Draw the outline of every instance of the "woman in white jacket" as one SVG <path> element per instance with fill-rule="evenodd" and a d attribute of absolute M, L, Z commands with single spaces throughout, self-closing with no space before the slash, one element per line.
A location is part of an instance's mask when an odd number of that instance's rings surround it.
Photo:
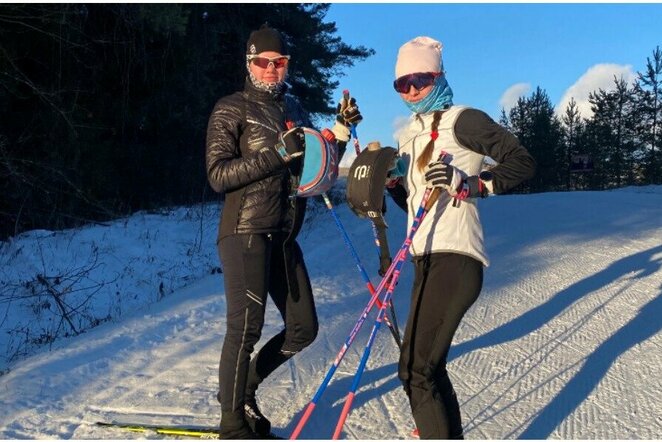
<path fill-rule="evenodd" d="M 399 377 L 409 398 L 413 416 L 422 439 L 464 438 L 458 402 L 446 369 L 446 360 L 453 336 L 463 316 L 480 294 L 483 278 L 483 266 L 490 265 L 483 243 L 483 235 L 476 199 L 504 192 L 533 176 L 536 163 L 516 137 L 481 111 L 467 107 L 453 106 L 451 90 L 445 77 L 441 55 L 442 43 L 428 37 L 417 37 L 399 48 L 395 71 L 394 87 L 413 114 L 406 129 L 399 135 L 399 155 L 407 175 L 391 180 L 387 187 L 397 204 L 407 212 L 410 226 L 427 187 L 439 188 L 439 198 L 420 226 L 411 247 L 415 271 L 410 308 L 399 365 Z M 488 171 L 483 170 L 486 155 L 495 160 L 498 164 Z"/>

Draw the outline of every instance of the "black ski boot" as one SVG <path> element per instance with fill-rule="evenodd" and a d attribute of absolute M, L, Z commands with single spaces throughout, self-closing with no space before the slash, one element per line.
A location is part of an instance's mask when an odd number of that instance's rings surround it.
<path fill-rule="evenodd" d="M 259 439 L 263 439 L 263 437 L 255 433 L 248 424 L 242 413 L 226 412 L 222 412 L 219 435 L 219 439 L 248 439 L 252 440 Z"/>
<path fill-rule="evenodd" d="M 258 407 L 254 396 L 247 396 L 245 399 L 244 412 L 245 410 L 245 418 L 251 430 L 263 438 L 270 438 L 271 434 L 271 423 L 261 412 Z"/>

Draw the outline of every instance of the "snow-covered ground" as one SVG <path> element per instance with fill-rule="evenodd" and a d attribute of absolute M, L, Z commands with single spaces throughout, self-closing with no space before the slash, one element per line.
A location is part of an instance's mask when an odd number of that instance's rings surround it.
<path fill-rule="evenodd" d="M 467 439 L 653 439 L 662 438 L 662 185 L 613 191 L 501 196 L 479 202 L 492 266 L 486 270 L 483 292 L 460 326 L 451 351 L 449 369 L 461 406 Z M 216 425 L 220 408 L 216 401 L 217 365 L 225 329 L 225 303 L 215 248 L 217 210 L 209 206 L 156 214 L 142 214 L 107 225 L 62 232 L 30 232 L 0 245 L 0 289 L 14 297 L 0 304 L 1 350 L 15 358 L 0 365 L 0 438 L 48 438 L 109 439 L 145 436 L 94 427 L 95 420 Z M 321 327 L 317 341 L 275 372 L 260 388 L 258 401 L 279 435 L 289 437 L 301 412 L 314 394 L 368 299 L 367 291 L 330 214 L 322 212 L 311 217 L 300 237 L 316 298 Z M 385 327 L 379 333 L 342 437 L 354 439 L 408 439 L 414 424 L 396 374 L 398 351 Z M 300 436 L 307 439 L 330 439 L 373 322 L 367 321 Z M 337 207 L 338 213 L 376 286 L 377 259 L 369 222 L 355 217 L 344 204 Z M 412 282 L 411 264 L 406 264 L 394 297 L 401 328 L 407 315 L 409 290 Z M 47 346 L 20 345 L 20 330 L 34 338 L 81 329 L 95 319 L 102 324 L 84 333 L 56 340 Z M 388 215 L 391 250 L 400 246 L 406 232 L 405 215 L 390 202 Z M 54 293 L 80 306 L 77 322 L 64 321 Z M 270 305 L 262 342 L 281 328 L 277 311 Z"/>

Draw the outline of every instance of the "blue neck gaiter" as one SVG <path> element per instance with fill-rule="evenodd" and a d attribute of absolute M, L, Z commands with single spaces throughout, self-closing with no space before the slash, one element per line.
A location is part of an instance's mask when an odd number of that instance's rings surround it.
<path fill-rule="evenodd" d="M 425 113 L 444 109 L 453 105 L 452 101 L 453 93 L 445 77 L 446 76 L 440 76 L 435 81 L 433 88 L 427 96 L 421 101 L 414 103 L 404 101 L 411 111 L 415 113 Z"/>

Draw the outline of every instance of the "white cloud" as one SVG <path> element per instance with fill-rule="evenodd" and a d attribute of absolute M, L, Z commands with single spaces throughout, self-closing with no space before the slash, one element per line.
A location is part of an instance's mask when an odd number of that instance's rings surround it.
<path fill-rule="evenodd" d="M 410 120 L 410 116 L 399 115 L 394 118 L 392 122 L 392 133 L 394 144 L 391 145 L 395 148 L 399 139 L 399 135 L 402 130 L 406 128 Z M 357 156 L 353 144 L 353 140 L 350 140 L 347 145 L 346 151 L 339 165 L 342 168 L 349 168 Z M 361 149 L 366 148 L 367 144 L 368 143 L 362 144 Z"/>
<path fill-rule="evenodd" d="M 397 142 L 398 141 L 400 132 L 406 127 L 410 120 L 410 116 L 396 116 L 392 122 L 393 132 L 393 139 Z"/>
<path fill-rule="evenodd" d="M 592 113 L 588 99 L 590 93 L 597 92 L 599 88 L 608 91 L 615 89 L 614 77 L 620 79 L 622 76 L 629 84 L 633 83 L 636 78 L 636 74 L 632 69 L 632 65 L 602 64 L 597 64 L 588 69 L 571 87 L 567 89 L 556 108 L 556 114 L 560 116 L 564 113 L 569 102 L 574 97 L 579 111 L 582 117 L 587 118 L 591 118 Z"/>
<path fill-rule="evenodd" d="M 500 107 L 504 109 L 507 113 L 516 105 L 519 98 L 524 96 L 528 94 L 531 89 L 531 85 L 528 83 L 517 83 L 507 89 L 502 95 L 499 101 Z"/>

